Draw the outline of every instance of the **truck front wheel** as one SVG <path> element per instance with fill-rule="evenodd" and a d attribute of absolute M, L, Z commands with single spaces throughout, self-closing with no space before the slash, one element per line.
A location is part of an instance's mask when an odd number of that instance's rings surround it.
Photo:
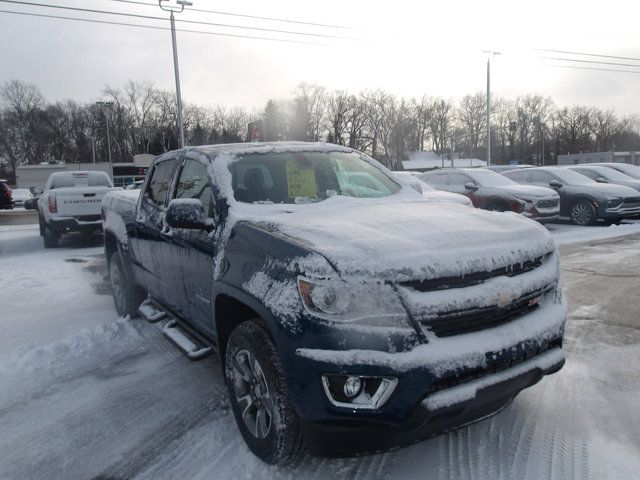
<path fill-rule="evenodd" d="M 275 346 L 269 335 L 259 323 L 250 320 L 242 323 L 235 328 L 231 334 L 226 348 L 225 363 L 225 375 L 229 391 L 231 405 L 237 424 L 246 443 L 251 451 L 262 460 L 270 464 L 284 465 L 296 457 L 301 450 L 302 442 L 298 418 L 288 398 L 288 391 L 281 363 Z"/>
<path fill-rule="evenodd" d="M 127 277 L 120 252 L 116 251 L 110 256 L 109 263 L 109 276 L 110 284 L 117 313 L 121 316 L 129 315 L 133 317 L 137 315 L 139 307 L 145 297 L 145 292 L 138 286 L 132 283 Z"/>

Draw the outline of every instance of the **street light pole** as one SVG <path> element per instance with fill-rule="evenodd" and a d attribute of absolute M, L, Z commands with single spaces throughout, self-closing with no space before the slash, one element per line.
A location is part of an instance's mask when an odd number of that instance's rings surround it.
<path fill-rule="evenodd" d="M 106 102 L 100 101 L 96 103 L 102 107 L 102 112 L 105 118 L 106 130 L 107 135 L 107 139 L 108 155 L 109 163 L 112 164 L 111 148 L 110 135 L 109 124 L 109 120 L 107 115 L 103 107 L 106 107 L 110 108 L 113 104 L 113 102 Z"/>
<path fill-rule="evenodd" d="M 490 62 L 491 56 L 499 55 L 501 52 L 491 51 L 484 51 L 483 53 L 489 54 L 487 61 L 487 76 L 486 99 L 486 124 L 487 148 L 486 157 L 487 165 L 491 165 L 491 126 L 490 121 L 491 113 L 490 72 Z"/>
<path fill-rule="evenodd" d="M 159 5 L 162 10 L 170 12 L 170 21 L 172 41 L 175 82 L 176 86 L 177 108 L 177 118 L 179 130 L 179 134 L 180 148 L 186 147 L 186 143 L 184 131 L 182 111 L 182 104 L 179 72 L 177 47 L 174 12 L 180 13 L 184 10 L 185 6 L 191 6 L 192 2 L 184 0 L 176 0 L 176 3 L 180 6 L 179 8 L 167 6 L 168 7 L 163 6 L 163 3 L 169 0 L 159 0 Z"/>

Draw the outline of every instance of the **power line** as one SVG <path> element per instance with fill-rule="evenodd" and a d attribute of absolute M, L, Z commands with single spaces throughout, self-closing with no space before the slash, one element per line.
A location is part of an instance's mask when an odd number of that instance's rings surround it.
<path fill-rule="evenodd" d="M 50 5 L 41 3 L 11 0 L 0 0 L 0 2 L 5 3 L 58 9 L 76 11 L 86 13 L 93 13 L 122 16 L 136 18 L 166 21 L 164 17 L 119 12 L 58 5 Z M 353 40 L 353 38 L 344 37 L 333 35 L 283 30 L 258 27 L 243 26 L 230 24 L 218 23 L 190 20 L 177 20 L 177 22 L 202 25 L 243 29 L 285 34 L 340 39 L 348 39 Z"/>
<path fill-rule="evenodd" d="M 171 30 L 167 27 L 154 26 L 138 24 L 100 20 L 92 19 L 61 16 L 23 12 L 10 11 L 6 10 L 0 10 L 0 13 L 55 19 L 69 20 L 92 23 L 122 26 L 141 28 L 159 30 Z M 191 33 L 249 39 L 271 41 L 297 44 L 324 46 L 325 44 L 287 39 L 283 39 L 234 34 L 184 29 L 177 29 L 178 32 Z"/>
<path fill-rule="evenodd" d="M 585 67 L 569 65 L 545 64 L 543 65 L 549 67 L 562 68 L 575 69 L 592 70 L 610 72 L 616 72 L 636 74 L 640 74 L 640 71 L 629 70 L 615 69 L 603 68 L 589 67 Z"/>
<path fill-rule="evenodd" d="M 254 19 L 280 22 L 312 26 L 334 28 L 334 29 L 357 30 L 357 28 L 353 27 L 335 25 L 293 20 L 273 17 L 269 17 L 236 13 L 202 9 L 190 7 L 186 7 L 185 10 L 204 13 L 209 13 L 213 14 L 238 17 Z M 106 0 L 109 1 L 157 7 L 157 3 L 149 3 L 133 0 Z"/>
<path fill-rule="evenodd" d="M 640 68 L 640 65 L 613 62 L 609 62 L 589 60 L 573 59 L 569 58 L 551 57 L 546 57 L 542 56 L 541 59 L 549 60 L 562 61 L 583 63 L 594 64 L 608 65 L 619 66 L 631 67 Z"/>
<path fill-rule="evenodd" d="M 628 57 L 617 56 L 600 54 L 581 52 L 567 51 L 563 50 L 545 49 L 535 48 L 532 50 L 536 51 L 554 53 L 558 53 L 574 55 L 595 57 L 616 59 L 623 60 L 640 61 L 640 58 Z"/>

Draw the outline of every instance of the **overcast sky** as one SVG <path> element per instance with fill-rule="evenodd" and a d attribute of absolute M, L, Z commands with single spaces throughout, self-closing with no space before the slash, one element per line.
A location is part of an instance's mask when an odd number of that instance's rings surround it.
<path fill-rule="evenodd" d="M 354 30 L 325 28 L 185 11 L 176 18 L 356 38 L 336 39 L 178 23 L 178 28 L 215 32 L 295 39 L 325 45 L 304 45 L 178 32 L 178 45 L 184 101 L 208 105 L 242 106 L 251 109 L 263 106 L 269 98 L 285 98 L 302 81 L 355 92 L 368 88 L 383 88 L 403 96 L 436 95 L 455 98 L 486 88 L 486 49 L 503 52 L 492 61 L 492 93 L 509 97 L 530 93 L 549 95 L 560 105 L 577 103 L 614 109 L 618 114 L 640 114 L 640 74 L 553 67 L 549 64 L 640 71 L 632 66 L 598 64 L 540 59 L 544 56 L 640 65 L 640 61 L 601 58 L 542 52 L 533 49 L 548 49 L 640 58 L 640 3 L 633 0 L 588 1 L 543 0 L 527 1 L 394 1 L 326 0 L 320 2 L 245 0 L 193 0 L 197 8 L 347 26 Z M 0 81 L 15 78 L 36 84 L 49 100 L 74 99 L 78 101 L 96 101 L 105 85 L 120 86 L 128 80 L 151 81 L 160 88 L 174 88 L 170 31 L 48 19 L 0 13 Z M 24 0 L 49 4 L 167 17 L 158 6 L 135 5 L 113 0 Z M 167 27 L 170 22 L 11 4 L 0 1 L 0 10 L 70 16 Z"/>

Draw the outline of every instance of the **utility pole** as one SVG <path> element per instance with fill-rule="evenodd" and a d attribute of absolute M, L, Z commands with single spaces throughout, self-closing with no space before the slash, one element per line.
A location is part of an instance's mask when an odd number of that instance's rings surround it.
<path fill-rule="evenodd" d="M 105 107 L 109 108 L 109 109 L 113 106 L 113 102 L 109 101 L 105 102 L 103 101 L 99 101 L 95 103 L 100 106 L 105 119 L 107 137 L 107 141 L 108 155 L 109 163 L 112 164 L 111 148 L 110 135 L 109 124 L 109 120 L 104 108 Z"/>
<path fill-rule="evenodd" d="M 179 131 L 180 148 L 184 148 L 186 145 L 183 122 L 182 109 L 182 105 L 178 59 L 174 12 L 179 13 L 183 12 L 185 6 L 190 6 L 194 4 L 190 1 L 184 0 L 175 0 L 179 7 L 163 6 L 163 3 L 169 0 L 158 0 L 159 5 L 162 10 L 170 12 L 170 22 L 172 39 L 174 70 L 176 88 L 177 106 L 177 116 Z"/>
<path fill-rule="evenodd" d="M 487 130 L 486 134 L 487 140 L 487 150 L 486 157 L 487 165 L 491 165 L 491 126 L 490 122 L 491 112 L 490 69 L 490 61 L 491 57 L 496 55 L 500 55 L 502 53 L 495 51 L 490 51 L 486 50 L 482 52 L 488 54 L 487 63 L 487 75 L 486 98 L 486 126 Z"/>

